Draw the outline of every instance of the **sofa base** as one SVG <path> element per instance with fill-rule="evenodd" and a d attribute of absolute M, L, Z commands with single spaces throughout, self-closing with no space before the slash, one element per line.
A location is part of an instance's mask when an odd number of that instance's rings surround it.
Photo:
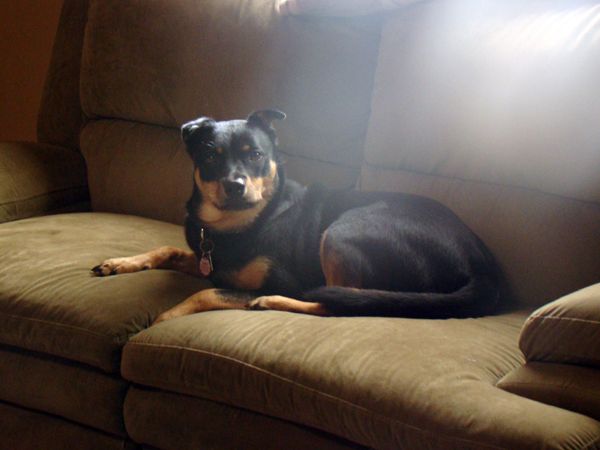
<path fill-rule="evenodd" d="M 117 436 L 127 437 L 123 421 L 123 403 L 128 386 L 127 382 L 114 374 L 108 374 L 89 366 L 39 353 L 30 352 L 0 345 L 0 377 L 3 381 L 0 385 L 0 401 L 59 417 Z"/>
<path fill-rule="evenodd" d="M 98 450 L 133 450 L 138 449 L 136 445 L 125 439 L 114 436 L 49 415 L 36 412 L 5 403 L 0 402 L 0 450 L 30 450 L 35 449 L 54 450 L 75 449 Z"/>
<path fill-rule="evenodd" d="M 324 432 L 227 405 L 194 397 L 157 390 L 132 387 L 128 392 L 125 403 L 125 419 L 128 432 L 135 441 L 144 444 L 145 448 L 159 448 L 163 450 L 180 450 L 204 448 L 230 450 L 278 450 L 283 448 L 290 450 L 318 449 L 323 450 L 344 450 L 365 448 L 356 444 L 346 441 Z"/>

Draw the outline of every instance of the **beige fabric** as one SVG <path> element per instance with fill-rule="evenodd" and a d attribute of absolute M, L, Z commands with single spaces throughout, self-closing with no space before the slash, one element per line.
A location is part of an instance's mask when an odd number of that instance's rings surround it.
<path fill-rule="evenodd" d="M 600 134 L 598 130 L 600 102 L 592 101 L 600 95 L 600 40 L 591 37 L 596 28 L 584 24 L 596 13 L 594 4 L 567 3 L 557 0 L 538 2 L 497 2 L 492 0 L 459 2 L 444 0 L 423 3 L 388 18 L 383 30 L 366 149 L 366 161 L 373 166 L 533 189 L 576 199 L 600 203 Z"/>
<path fill-rule="evenodd" d="M 513 393 L 545 403 L 581 413 L 600 421 L 600 371 L 596 369 L 564 364 L 542 363 L 531 362 L 511 372 L 500 380 L 498 387 Z"/>
<path fill-rule="evenodd" d="M 128 338 L 150 324 L 157 315 L 207 285 L 202 280 L 170 271 L 151 271 L 104 278 L 90 276 L 90 268 L 107 258 L 132 255 L 163 245 L 185 246 L 182 227 L 135 217 L 95 213 L 84 213 L 42 217 L 3 224 L 0 231 L 0 343 L 79 361 L 107 371 L 118 372 L 121 348 Z"/>
<path fill-rule="evenodd" d="M 123 121 L 100 120 L 87 123 L 81 137 L 81 148 L 87 162 L 89 174 L 89 182 L 92 206 L 95 211 L 105 211 L 138 215 L 175 223 L 182 224 L 185 214 L 185 203 L 191 194 L 193 183 L 193 163 L 186 153 L 178 130 L 170 129 Z"/>
<path fill-rule="evenodd" d="M 54 212 L 63 208 L 85 208 L 88 197 L 85 162 L 78 151 L 55 146 L 25 142 L 13 142 L 9 143 L 0 143 L 0 222 L 9 221 Z"/>
<path fill-rule="evenodd" d="M 103 373 L 89 367 L 35 353 L 25 352 L 21 350 L 0 347 L 0 400 L 34 410 L 41 411 L 120 436 L 126 436 L 123 420 L 123 403 L 128 385 L 124 380 Z"/>
<path fill-rule="evenodd" d="M 379 40 L 380 21 L 375 17 L 336 22 L 279 17 L 274 0 L 225 0 L 199 3 L 195 0 L 170 1 L 164 0 L 149 2 L 141 9 L 139 2 L 131 0 L 100 0 L 91 2 L 82 63 L 81 96 L 85 113 L 92 118 L 109 117 L 177 128 L 186 121 L 201 115 L 209 115 L 219 119 L 244 118 L 251 110 L 275 106 L 288 114 L 288 119 L 279 125 L 282 146 L 291 154 L 308 156 L 327 161 L 359 165 L 370 111 L 371 91 Z"/>
<path fill-rule="evenodd" d="M 360 170 L 356 167 L 341 165 L 311 158 L 293 156 L 291 155 L 282 155 L 282 161 L 287 177 L 296 181 L 304 185 L 319 183 L 331 188 L 355 188 Z"/>
<path fill-rule="evenodd" d="M 52 58 L 46 78 L 43 95 L 38 116 L 37 131 L 38 141 L 59 145 L 75 149 L 79 147 L 79 133 L 83 118 L 80 102 L 80 87 L 79 83 L 84 32 L 87 19 L 88 0 L 64 0 L 58 29 L 55 36 Z"/>
<path fill-rule="evenodd" d="M 379 13 L 395 9 L 415 3 L 420 0 L 278 0 L 278 8 L 281 15 L 317 15 L 343 17 Z"/>
<path fill-rule="evenodd" d="M 520 347 L 528 361 L 540 361 L 587 365 L 600 368 L 600 283 L 580 290 L 541 307 L 532 313 L 525 323 L 520 338 Z"/>
<path fill-rule="evenodd" d="M 330 432 L 366 446 L 383 449 L 412 448 L 470 449 L 475 448 L 582 448 L 600 439 L 600 422 L 507 393 L 493 386 L 501 377 L 522 363 L 516 343 L 520 328 L 527 315 L 523 313 L 464 320 L 420 320 L 373 318 L 325 318 L 269 311 L 214 311 L 185 317 L 162 323 L 135 336 L 124 348 L 122 372 L 126 378 L 136 383 L 236 406 Z"/>
<path fill-rule="evenodd" d="M 125 414 L 128 431 L 134 440 L 165 450 L 194 450 L 201 449 L 238 450 L 339 450 L 357 447 L 332 435 L 284 421 L 219 403 L 188 396 L 161 391 L 133 387 L 128 393 L 125 405 Z M 156 417 L 160 417 L 160 427 L 156 426 Z"/>
<path fill-rule="evenodd" d="M 367 190 L 401 190 L 436 198 L 451 208 L 479 234 L 501 262 L 521 303 L 537 306 L 599 280 L 600 255 L 600 136 L 595 118 L 600 117 L 600 103 L 591 101 L 600 93 L 596 80 L 600 77 L 600 40 L 587 40 L 581 20 L 593 12 L 588 5 L 579 10 L 556 1 L 526 4 L 487 1 L 479 2 L 426 2 L 387 18 L 383 31 L 362 175 L 360 185 Z M 552 24 L 574 27 L 582 33 L 578 42 L 564 42 Z M 554 33 L 556 40 L 546 39 L 543 30 Z"/>
<path fill-rule="evenodd" d="M 530 190 L 394 170 L 377 169 L 364 166 L 361 177 L 361 188 L 368 190 L 386 190 L 410 192 L 436 199 L 449 207 L 479 235 L 490 248 L 502 265 L 519 301 L 530 306 L 540 306 L 561 296 L 596 282 L 600 273 L 600 207 L 594 203 L 571 200 Z"/>
<path fill-rule="evenodd" d="M 30 450 L 34 449 L 55 450 L 75 449 L 96 450 L 133 450 L 137 448 L 129 441 L 102 433 L 50 415 L 38 413 L 0 402 L 0 444 L 3 449 L 18 450 Z"/>

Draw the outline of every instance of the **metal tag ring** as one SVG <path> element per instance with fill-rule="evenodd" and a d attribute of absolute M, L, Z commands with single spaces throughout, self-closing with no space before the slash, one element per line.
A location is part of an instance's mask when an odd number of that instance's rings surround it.
<path fill-rule="evenodd" d="M 214 248 L 214 244 L 212 240 L 207 239 L 200 242 L 200 250 L 204 253 L 208 253 L 212 252 Z"/>

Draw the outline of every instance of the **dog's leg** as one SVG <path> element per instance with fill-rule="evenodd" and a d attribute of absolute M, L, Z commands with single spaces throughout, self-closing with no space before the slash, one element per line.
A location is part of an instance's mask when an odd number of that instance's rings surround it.
<path fill-rule="evenodd" d="M 278 295 L 271 295 L 267 296 L 261 296 L 249 302 L 246 309 L 257 310 L 274 310 L 324 316 L 328 315 L 328 313 L 324 307 L 319 303 L 302 301 L 287 297 Z"/>
<path fill-rule="evenodd" d="M 192 251 L 185 251 L 174 247 L 164 246 L 146 253 L 128 257 L 112 258 L 105 261 L 91 269 L 92 273 L 98 276 L 104 276 L 136 272 L 144 270 L 157 269 L 166 269 L 175 270 L 193 275 L 199 275 L 197 259 Z"/>
<path fill-rule="evenodd" d="M 223 289 L 212 288 L 203 290 L 189 297 L 185 300 L 174 307 L 160 314 L 153 324 L 153 325 L 164 321 L 183 316 L 212 310 L 235 309 L 246 309 L 249 301 L 254 296 L 250 293 Z"/>
<path fill-rule="evenodd" d="M 327 230 L 321 238 L 320 247 L 320 259 L 321 265 L 327 286 L 345 286 L 351 289 L 356 289 L 360 287 L 360 274 L 347 271 L 341 255 L 333 250 L 330 246 L 326 245 L 327 235 Z M 317 302 L 299 300 L 279 295 L 270 295 L 256 298 L 248 303 L 248 309 L 257 310 L 275 310 L 300 313 L 313 315 L 326 316 L 330 314 L 322 304 Z"/>

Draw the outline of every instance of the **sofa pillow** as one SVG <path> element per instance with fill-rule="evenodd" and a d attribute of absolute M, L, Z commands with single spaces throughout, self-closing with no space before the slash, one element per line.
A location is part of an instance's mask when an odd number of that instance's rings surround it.
<path fill-rule="evenodd" d="M 531 362 L 512 371 L 498 382 L 497 386 L 512 393 L 548 404 L 575 411 L 600 420 L 600 371 L 593 368 L 563 364 Z"/>
<path fill-rule="evenodd" d="M 394 9 L 414 3 L 420 0 L 281 0 L 278 5 L 280 15 L 302 15 L 333 16 L 344 17 L 366 15 Z"/>
<path fill-rule="evenodd" d="M 600 368 L 600 283 L 580 290 L 565 296 L 538 309 L 531 314 L 525 323 L 521 332 L 519 345 L 528 362 L 537 361 L 582 365 Z"/>

